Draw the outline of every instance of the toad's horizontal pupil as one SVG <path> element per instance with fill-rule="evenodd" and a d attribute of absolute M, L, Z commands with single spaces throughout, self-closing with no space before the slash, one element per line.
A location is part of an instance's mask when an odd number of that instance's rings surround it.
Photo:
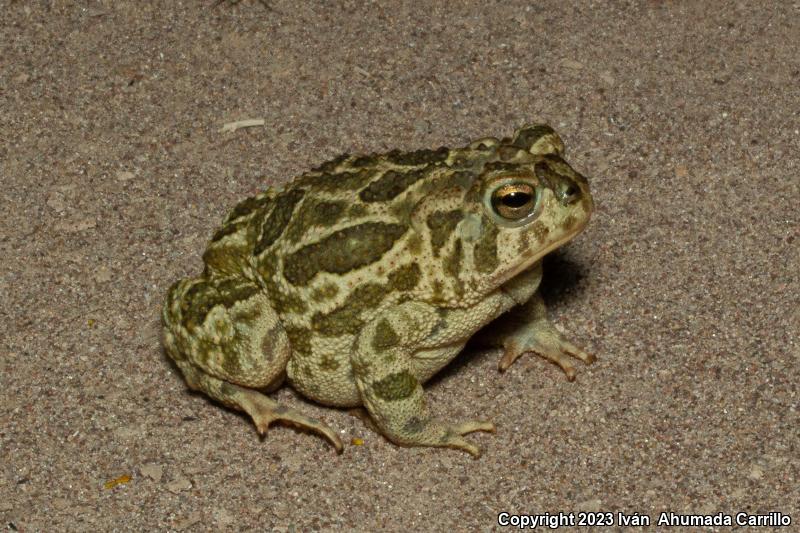
<path fill-rule="evenodd" d="M 507 207 L 517 208 L 522 206 L 529 202 L 531 198 L 531 195 L 527 193 L 516 191 L 507 194 L 503 196 L 502 201 Z"/>

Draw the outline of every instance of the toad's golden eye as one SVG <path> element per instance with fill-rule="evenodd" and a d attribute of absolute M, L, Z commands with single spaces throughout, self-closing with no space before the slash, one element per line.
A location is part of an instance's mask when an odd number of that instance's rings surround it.
<path fill-rule="evenodd" d="M 499 187 L 492 193 L 491 203 L 494 210 L 498 215 L 506 219 L 513 220 L 519 220 L 529 215 L 534 209 L 536 205 L 536 189 L 527 183 L 521 182 L 505 184 Z"/>

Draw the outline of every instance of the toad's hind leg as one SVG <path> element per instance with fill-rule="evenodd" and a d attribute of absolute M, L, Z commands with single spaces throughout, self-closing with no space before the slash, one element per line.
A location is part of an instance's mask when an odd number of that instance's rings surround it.
<path fill-rule="evenodd" d="M 182 371 L 189 387 L 202 392 L 229 407 L 246 412 L 253 420 L 260 434 L 264 434 L 271 423 L 278 420 L 322 434 L 341 452 L 343 447 L 337 435 L 325 424 L 275 402 L 259 391 L 277 386 L 282 380 L 291 349 L 287 336 L 268 299 L 258 285 L 241 277 L 212 277 L 179 281 L 171 288 L 162 315 L 164 326 L 164 345 L 168 355 Z"/>

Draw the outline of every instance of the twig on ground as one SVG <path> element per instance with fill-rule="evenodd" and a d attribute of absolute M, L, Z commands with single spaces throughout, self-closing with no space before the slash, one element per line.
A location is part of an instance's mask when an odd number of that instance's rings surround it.
<path fill-rule="evenodd" d="M 238 129 L 242 128 L 264 126 L 265 124 L 265 119 L 248 119 L 244 120 L 236 121 L 223 124 L 223 126 L 219 131 L 223 133 L 230 132 L 234 132 Z"/>

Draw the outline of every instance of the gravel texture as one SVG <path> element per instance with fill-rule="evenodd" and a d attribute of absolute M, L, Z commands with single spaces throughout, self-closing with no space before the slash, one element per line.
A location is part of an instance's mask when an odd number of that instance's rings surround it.
<path fill-rule="evenodd" d="M 303 2 L 247 0 L 215 6 L 213 1 L 0 1 L 0 254 L 0 315 L 5 325 L 0 346 L 0 526 L 17 531 L 204 530 L 265 531 L 498 530 L 497 515 L 619 510 L 658 518 L 660 512 L 707 514 L 784 512 L 800 529 L 800 279 L 800 6 L 797 2 L 717 1 L 543 2 Z M 321 438 L 277 426 L 261 441 L 249 420 L 191 393 L 159 348 L 158 313 L 166 288 L 179 277 L 198 272 L 206 241 L 236 201 L 346 151 L 353 153 L 457 145 L 485 135 L 503 136 L 530 120 L 547 121 L 563 135 L 571 164 L 589 176 L 598 209 L 586 231 L 546 264 L 546 296 L 553 319 L 599 358 L 570 384 L 556 367 L 536 357 L 524 357 L 502 375 L 496 370 L 498 351 L 466 352 L 427 388 L 433 409 L 443 419 L 486 417 L 498 425 L 497 435 L 476 434 L 485 455 L 477 461 L 458 451 L 395 447 L 348 412 L 309 404 L 286 388 L 275 397 L 331 424 L 348 444 L 341 457 Z M 263 117 L 267 126 L 222 133 L 224 122 Z"/>

